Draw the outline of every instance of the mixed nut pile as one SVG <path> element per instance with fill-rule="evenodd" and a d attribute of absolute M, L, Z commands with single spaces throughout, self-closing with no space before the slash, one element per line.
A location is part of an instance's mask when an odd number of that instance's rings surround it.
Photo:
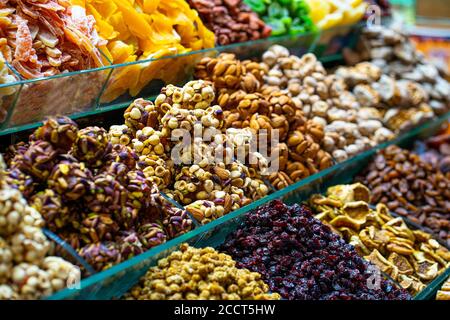
<path fill-rule="evenodd" d="M 384 203 L 388 209 L 402 216 L 408 217 L 412 221 L 431 229 L 434 234 L 450 245 L 450 181 L 448 175 L 447 176 L 437 168 L 422 160 L 419 155 L 396 146 L 391 146 L 381 151 L 369 165 L 366 171 L 356 178 L 372 190 L 371 200 L 373 204 Z"/>
<path fill-rule="evenodd" d="M 228 255 L 221 253 L 210 247 L 198 249 L 182 243 L 179 251 L 172 252 L 169 256 L 158 261 L 157 266 L 150 268 L 139 284 L 132 288 L 129 293 L 125 295 L 125 299 L 131 300 L 135 299 L 142 300 L 179 300 L 183 299 L 192 300 L 273 300 L 281 299 L 278 293 L 268 293 L 268 285 L 263 282 L 259 273 L 236 267 L 236 262 Z"/>
<path fill-rule="evenodd" d="M 248 213 L 236 231 L 229 235 L 219 250 L 229 254 L 237 261 L 237 266 L 261 273 L 263 280 L 268 283 L 271 291 L 279 293 L 285 299 L 315 300 L 320 299 L 326 300 L 333 299 L 361 299 L 365 300 L 378 299 L 410 299 L 409 294 L 404 290 L 397 288 L 392 281 L 381 278 L 377 286 L 370 287 L 372 275 L 370 271 L 373 267 L 369 263 L 359 256 L 354 247 L 345 243 L 343 239 L 318 220 L 314 218 L 309 208 L 303 205 L 288 206 L 277 200 Z"/>
<path fill-rule="evenodd" d="M 137 154 L 129 147 L 111 142 L 110 135 L 104 128 L 90 127 L 79 129 L 76 123 L 65 117 L 49 119 L 31 135 L 27 143 L 22 142 L 10 147 L 6 154 L 8 168 L 4 173 L 6 182 L 13 188 L 20 190 L 33 208 L 39 211 L 45 221 L 45 226 L 73 246 L 83 258 L 97 270 L 102 270 L 127 259 L 191 229 L 192 223 L 187 212 L 172 206 L 161 198 L 157 186 L 144 175 Z"/>
<path fill-rule="evenodd" d="M 389 275 L 412 294 L 416 294 L 422 290 L 433 280 L 450 266 L 450 251 L 441 245 L 429 234 L 423 231 L 410 229 L 401 217 L 392 217 L 387 206 L 382 203 L 378 203 L 375 190 L 371 193 L 368 188 L 359 183 L 350 185 L 339 185 L 328 188 L 326 195 L 313 195 L 309 201 L 316 214 L 316 217 L 328 225 L 349 243 L 354 246 L 358 254 L 374 264 Z M 369 206 L 370 201 L 377 203 L 375 209 Z"/>
<path fill-rule="evenodd" d="M 20 191 L 12 188 L 5 182 L 3 173 L 0 173 L 0 292 L 0 299 L 35 299 L 50 295 L 66 287 L 70 280 L 74 283 L 80 279 L 80 270 L 70 263 L 59 257 L 49 255 L 51 245 L 42 231 L 44 222 L 39 212 L 29 206 Z M 4 160 L 0 155 L 0 170 L 4 170 Z"/>

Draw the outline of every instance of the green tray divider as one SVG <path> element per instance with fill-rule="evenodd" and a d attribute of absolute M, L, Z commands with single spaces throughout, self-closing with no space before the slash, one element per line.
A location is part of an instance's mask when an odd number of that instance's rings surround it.
<path fill-rule="evenodd" d="M 324 191 L 326 186 L 350 182 L 353 177 L 368 164 L 371 157 L 379 150 L 393 144 L 401 144 L 416 138 L 432 134 L 437 131 L 442 123 L 448 120 L 450 112 L 444 115 L 407 132 L 399 137 L 360 154 L 348 160 L 335 165 L 285 188 L 268 195 L 205 225 L 200 226 L 191 231 L 145 252 L 128 260 L 96 274 L 81 281 L 80 290 L 65 289 L 48 298 L 49 299 L 76 298 L 88 299 L 95 298 L 99 299 L 118 298 L 139 280 L 148 268 L 153 265 L 161 258 L 178 248 L 180 244 L 186 242 L 195 246 L 216 246 L 221 243 L 227 235 L 237 227 L 245 213 L 275 199 L 281 199 L 287 203 L 301 203 L 314 193 L 320 193 Z"/>

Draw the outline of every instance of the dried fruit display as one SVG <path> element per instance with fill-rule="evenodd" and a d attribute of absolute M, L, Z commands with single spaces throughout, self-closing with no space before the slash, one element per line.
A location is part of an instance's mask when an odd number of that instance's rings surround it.
<path fill-rule="evenodd" d="M 228 255 L 221 253 L 210 247 L 202 248 L 195 248 L 183 243 L 179 251 L 175 251 L 165 258 L 159 260 L 157 266 L 150 268 L 137 285 L 130 290 L 123 298 L 130 300 L 211 300 L 215 299 L 224 300 L 277 300 L 281 297 L 276 293 L 268 293 L 268 286 L 262 281 L 259 273 L 236 267 L 236 262 Z"/>
<path fill-rule="evenodd" d="M 234 43 L 256 40 L 269 37 L 271 33 L 271 29 L 261 20 L 255 12 L 251 11 L 249 7 L 241 0 L 187 0 L 190 6 L 199 13 L 200 17 L 209 30 L 213 31 L 215 35 L 217 45 L 226 45 Z"/>
<path fill-rule="evenodd" d="M 311 9 L 310 13 L 312 21 L 317 25 L 317 27 L 323 30 L 329 29 L 335 27 L 351 25 L 356 23 L 362 19 L 366 11 L 367 5 L 366 1 L 360 0 L 305 0 Z"/>
<path fill-rule="evenodd" d="M 306 33 L 315 31 L 315 26 L 310 16 L 311 11 L 306 1 L 302 0 L 243 0 L 247 5 L 262 18 L 266 24 L 270 26 L 272 30 L 272 35 L 297 34 Z"/>
<path fill-rule="evenodd" d="M 190 8 L 186 1 L 182 0 L 167 1 L 95 0 L 72 0 L 72 3 L 86 8 L 87 13 L 95 15 L 96 21 L 96 27 L 100 36 L 108 41 L 107 45 L 101 47 L 112 63 L 117 64 L 132 62 L 148 59 L 155 59 L 207 48 L 214 47 L 214 34 L 206 28 L 198 16 L 198 13 Z M 152 79 L 160 79 L 167 83 L 177 83 L 186 72 L 186 65 L 192 64 L 194 57 L 189 56 L 178 59 L 165 59 L 149 63 L 132 65 L 116 69 L 113 73 L 102 98 L 103 102 L 109 102 L 128 91 L 133 96 L 137 95 Z"/>
<path fill-rule="evenodd" d="M 450 279 L 449 277 L 446 281 L 438 291 L 437 290 L 436 296 L 436 300 L 450 300 Z"/>
<path fill-rule="evenodd" d="M 264 78 L 265 87 L 264 91 L 281 90 L 290 96 L 296 108 L 302 111 L 310 123 L 313 123 L 316 127 L 323 126 L 323 136 L 319 138 L 322 148 L 329 153 L 339 162 L 343 161 L 382 142 L 389 140 L 394 137 L 394 133 L 383 124 L 380 112 L 376 109 L 364 104 L 360 104 L 356 97 L 348 88 L 344 81 L 334 74 L 328 74 L 322 65 L 313 54 L 306 54 L 301 57 L 291 55 L 287 49 L 278 45 L 273 45 L 262 56 L 262 69 L 266 71 Z"/>
<path fill-rule="evenodd" d="M 19 191 L 8 186 L 4 179 L 3 173 L 0 173 L 0 205 L 2 209 L 0 216 L 0 299 L 36 299 L 50 295 L 66 287 L 69 282 L 80 278 L 80 270 L 70 263 L 59 257 L 49 256 L 50 244 L 41 229 L 44 224 L 42 217 L 35 209 L 29 206 Z M 0 155 L 0 170 L 4 171 L 3 159 Z"/>
<path fill-rule="evenodd" d="M 97 47 L 105 44 L 100 38 L 95 29 L 95 21 L 93 15 L 86 15 L 85 10 L 66 1 L 56 0 L 49 0 L 42 2 L 13 0 L 2 4 L 1 8 L 5 15 L 0 31 L 1 37 L 6 38 L 10 50 L 5 56 L 6 60 L 16 69 L 23 78 L 30 79 L 51 76 L 62 72 L 84 70 L 103 65 L 102 57 Z"/>
<path fill-rule="evenodd" d="M 203 80 L 212 81 L 217 92 L 216 102 L 223 108 L 224 126 L 229 140 L 234 136 L 249 137 L 247 141 L 240 141 L 247 153 L 246 158 L 260 159 L 263 161 L 257 164 L 246 162 L 255 167 L 260 174 L 271 174 L 267 177 L 275 188 L 281 189 L 289 185 L 332 165 L 331 155 L 324 151 L 322 147 L 324 135 L 323 128 L 312 121 L 306 119 L 300 107 L 284 92 L 278 88 L 264 86 L 264 80 L 268 71 L 268 66 L 263 63 L 248 61 L 240 61 L 232 54 L 223 53 L 216 58 L 203 58 L 195 68 L 195 77 Z M 251 151 L 249 146 L 253 139 L 258 139 L 265 136 L 268 144 L 267 156 L 263 158 L 262 153 Z M 271 172 L 267 171 L 268 160 L 278 152 L 278 172 Z M 276 131 L 279 138 L 277 143 L 271 139 Z"/>
<path fill-rule="evenodd" d="M 439 170 L 421 159 L 419 155 L 395 146 L 390 146 L 379 153 L 365 171 L 356 179 L 371 188 L 372 194 L 372 203 L 384 202 L 391 211 L 408 218 L 412 221 L 429 228 L 439 237 L 450 245 L 450 180 Z"/>
<path fill-rule="evenodd" d="M 399 30 L 394 29 L 381 26 L 375 26 L 363 29 L 357 49 L 351 56 L 351 61 L 368 60 L 383 70 L 383 74 L 388 75 L 398 80 L 407 80 L 415 83 L 416 91 L 422 93 L 426 93 L 425 102 L 434 113 L 438 115 L 442 114 L 449 110 L 450 106 L 450 85 L 444 78 L 446 74 L 424 58 L 423 54 L 416 50 L 407 34 Z M 395 86 L 390 85 L 386 87 L 386 93 L 394 98 Z"/>
<path fill-rule="evenodd" d="M 49 119 L 31 135 L 29 144 L 20 143 L 8 149 L 8 167 L 4 174 L 6 183 L 19 190 L 23 190 L 29 201 L 30 205 L 41 213 L 47 227 L 69 243 L 97 270 L 102 270 L 186 232 L 192 229 L 192 221 L 186 211 L 171 206 L 160 196 L 157 186 L 144 175 L 138 155 L 128 146 L 113 143 L 109 134 L 105 129 L 98 127 L 90 127 L 79 129 L 76 123 L 65 117 L 58 117 Z"/>
<path fill-rule="evenodd" d="M 268 283 L 270 290 L 280 294 L 282 298 L 289 299 L 311 300 L 360 299 L 366 300 L 371 299 L 410 299 L 409 293 L 396 287 L 394 283 L 381 277 L 377 287 L 368 288 L 372 283 L 370 270 L 378 270 L 359 256 L 353 246 L 346 244 L 337 234 L 332 232 L 330 228 L 314 218 L 309 208 L 303 205 L 287 206 L 278 200 L 272 202 L 246 214 L 245 219 L 235 232 L 229 235 L 226 242 L 218 249 L 231 255 L 237 262 L 237 266 L 260 272 L 264 281 Z"/>
<path fill-rule="evenodd" d="M 359 254 L 380 268 L 380 270 L 388 274 L 404 288 L 414 295 L 421 291 L 440 274 L 450 266 L 450 251 L 424 231 L 410 229 L 401 217 L 393 217 L 390 213 L 388 207 L 382 203 L 377 203 L 377 197 L 366 187 L 359 183 L 349 185 L 339 185 L 328 188 L 325 195 L 313 195 L 309 201 L 316 214 L 316 218 L 327 224 L 353 246 Z M 369 205 L 370 200 L 376 204 L 376 209 L 372 209 Z"/>

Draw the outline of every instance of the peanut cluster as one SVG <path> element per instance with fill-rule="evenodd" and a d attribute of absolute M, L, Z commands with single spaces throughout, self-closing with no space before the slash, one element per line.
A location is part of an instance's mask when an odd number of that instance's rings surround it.
<path fill-rule="evenodd" d="M 179 251 L 172 252 L 167 258 L 160 259 L 157 266 L 150 268 L 146 274 L 134 288 L 125 295 L 125 299 L 130 300 L 213 300 L 217 299 L 224 300 L 277 300 L 281 297 L 276 293 L 268 293 L 268 285 L 263 282 L 259 273 L 236 267 L 236 263 L 228 254 L 220 253 L 210 247 L 198 249 L 182 243 Z"/>
<path fill-rule="evenodd" d="M 424 231 L 410 229 L 401 217 L 396 218 L 391 215 L 388 208 L 383 203 L 378 203 L 375 210 L 369 207 L 371 195 L 369 189 L 360 183 L 350 185 L 338 185 L 327 189 L 326 196 L 316 195 L 310 199 L 311 205 L 317 213 L 316 217 L 328 224 L 348 242 L 354 246 L 359 254 L 380 268 L 380 270 L 387 273 L 403 287 L 413 294 L 420 292 L 429 283 L 450 266 L 450 252 Z"/>
<path fill-rule="evenodd" d="M 190 230 L 193 224 L 186 211 L 174 208 L 162 199 L 155 181 L 146 177 L 145 173 L 153 163 L 142 162 L 132 147 L 135 143 L 139 154 L 148 153 L 146 149 L 156 150 L 163 145 L 138 145 L 140 139 L 145 141 L 153 139 L 150 133 L 134 126 L 128 131 L 114 131 L 113 138 L 105 129 L 98 127 L 90 127 L 79 129 L 76 123 L 65 117 L 49 119 L 30 136 L 29 143 L 21 143 L 11 148 L 7 154 L 9 168 L 5 171 L 5 181 L 18 190 L 26 190 L 26 195 L 31 206 L 41 213 L 46 226 L 70 244 L 97 270 L 102 270 L 127 259 L 165 241 Z M 136 115 L 125 114 L 129 124 L 139 124 Z M 129 135 L 129 140 L 122 138 Z"/>
<path fill-rule="evenodd" d="M 3 174 L 0 174 L 0 205 L 1 209 L 0 216 L 0 299 L 35 299 L 50 295 L 66 286 L 68 280 L 74 280 L 80 277 L 79 271 L 75 266 L 61 258 L 52 256 L 48 256 L 50 248 L 50 243 L 46 238 L 41 229 L 44 224 L 42 217 L 35 209 L 29 206 L 19 191 L 10 187 L 3 178 Z M 0 165 L 3 171 L 4 162 L 0 155 Z"/>
<path fill-rule="evenodd" d="M 248 160 L 253 159 L 258 161 L 245 162 L 261 173 L 270 173 L 268 179 L 276 189 L 280 189 L 332 165 L 331 156 L 322 149 L 322 142 L 324 135 L 323 128 L 312 121 L 306 119 L 300 107 L 296 105 L 289 95 L 278 88 L 265 85 L 264 81 L 269 69 L 267 64 L 248 61 L 240 61 L 232 54 L 222 54 L 215 58 L 203 58 L 195 68 L 195 78 L 211 81 L 216 89 L 217 96 L 216 101 L 223 108 L 224 124 L 228 136 L 255 136 L 257 140 L 266 139 L 268 147 L 267 156 L 263 157 L 261 153 L 250 149 L 251 139 L 243 141 L 232 141 L 243 146 Z M 265 157 L 267 162 L 274 155 L 279 164 L 277 172 L 268 172 L 264 170 L 268 163 L 263 163 Z M 275 140 L 275 133 L 279 134 Z"/>

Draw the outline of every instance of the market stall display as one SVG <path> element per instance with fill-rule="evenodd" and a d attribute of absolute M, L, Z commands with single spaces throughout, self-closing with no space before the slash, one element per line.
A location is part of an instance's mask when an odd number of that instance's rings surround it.
<path fill-rule="evenodd" d="M 436 300 L 450 300 L 450 277 L 442 286 L 436 295 Z"/>
<path fill-rule="evenodd" d="M 0 3 L 0 136 L 10 132 L 1 143 L 6 166 L 0 168 L 0 293 L 0 298 L 63 298 L 182 299 L 328 300 L 343 299 L 380 300 L 445 299 L 449 286 L 444 282 L 450 271 L 449 127 L 442 127 L 450 113 L 450 89 L 448 72 L 425 59 L 402 30 L 359 22 L 371 1 L 257 0 L 178 0 L 174 1 L 116 0 L 14 0 Z M 68 285 L 82 276 L 81 286 L 73 290 Z M 341 50 L 345 44 L 354 50 Z M 29 125 L 45 118 L 42 124 Z"/>

